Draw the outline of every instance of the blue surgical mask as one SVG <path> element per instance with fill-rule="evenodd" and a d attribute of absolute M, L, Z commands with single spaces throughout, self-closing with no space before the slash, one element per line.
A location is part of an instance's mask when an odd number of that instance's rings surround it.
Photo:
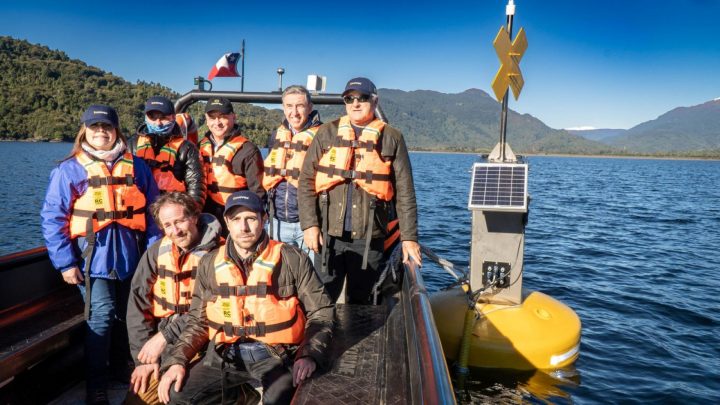
<path fill-rule="evenodd" d="M 156 125 L 148 122 L 147 117 L 145 121 L 147 127 L 148 133 L 152 134 L 161 135 L 166 135 L 171 132 L 175 125 L 175 121 L 168 122 L 167 124 L 160 125 Z"/>

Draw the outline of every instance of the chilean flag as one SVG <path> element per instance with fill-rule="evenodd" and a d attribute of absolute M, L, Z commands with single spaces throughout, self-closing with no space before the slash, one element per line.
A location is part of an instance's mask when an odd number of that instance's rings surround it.
<path fill-rule="evenodd" d="M 208 75 L 208 80 L 211 80 L 216 77 L 238 77 L 240 76 L 237 70 L 237 62 L 240 57 L 240 53 L 226 53 L 218 60 L 211 70 Z"/>

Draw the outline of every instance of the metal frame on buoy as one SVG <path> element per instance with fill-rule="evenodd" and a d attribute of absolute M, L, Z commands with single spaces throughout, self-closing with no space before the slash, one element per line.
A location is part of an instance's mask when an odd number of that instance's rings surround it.
<path fill-rule="evenodd" d="M 506 10 L 506 25 L 501 27 L 493 43 L 501 63 L 491 87 L 502 106 L 500 118 L 500 140 L 485 162 L 474 164 L 468 207 L 472 213 L 472 233 L 470 271 L 470 285 L 475 289 L 481 287 L 482 292 L 481 301 L 497 303 L 518 304 L 522 302 L 522 276 L 524 253 L 524 233 L 527 220 L 529 199 L 527 191 L 528 165 L 521 158 L 515 155 L 506 141 L 508 101 L 510 89 L 517 100 L 524 83 L 519 67 L 519 62 L 528 45 L 523 28 L 511 43 L 515 6 L 513 0 L 509 0 Z"/>

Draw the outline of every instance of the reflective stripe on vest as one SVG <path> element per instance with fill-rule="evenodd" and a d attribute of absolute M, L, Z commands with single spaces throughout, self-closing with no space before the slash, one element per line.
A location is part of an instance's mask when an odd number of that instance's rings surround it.
<path fill-rule="evenodd" d="M 138 135 L 136 155 L 144 159 L 152 169 L 153 175 L 160 190 L 164 192 L 178 191 L 183 192 L 187 190 L 183 181 L 179 181 L 174 175 L 173 170 L 177 157 L 178 151 L 185 139 L 178 137 L 172 138 L 162 147 L 156 157 L 152 145 L 152 140 L 150 136 L 146 135 Z"/>
<path fill-rule="evenodd" d="M 182 314 L 188 312 L 192 296 L 199 261 L 208 252 L 204 250 L 191 251 L 183 257 L 183 264 L 179 263 L 180 253 L 177 248 L 168 237 L 164 237 L 160 243 L 157 260 L 157 277 L 152 289 L 153 315 L 159 318 L 167 317 L 175 313 Z"/>
<path fill-rule="evenodd" d="M 359 139 L 355 139 L 355 133 L 350 123 L 348 116 L 343 116 L 340 120 L 338 128 L 338 135 L 333 141 L 329 149 L 322 156 L 318 164 L 314 190 L 318 193 L 329 189 L 349 179 L 368 193 L 382 200 L 389 201 L 393 198 L 394 192 L 390 176 L 392 162 L 383 160 L 378 152 L 380 148 L 379 142 L 385 125 L 383 121 L 376 119 L 362 129 Z"/>
<path fill-rule="evenodd" d="M 274 138 L 273 147 L 264 161 L 264 169 L 263 186 L 267 191 L 273 188 L 284 179 L 293 186 L 298 187 L 298 180 L 305 156 L 308 148 L 319 128 L 319 126 L 312 127 L 298 133 L 293 136 L 290 130 L 282 125 L 277 128 L 275 139 Z"/>
<path fill-rule="evenodd" d="M 270 239 L 268 245 L 253 263 L 246 282 L 243 273 L 227 256 L 226 245 L 220 247 L 214 262 L 215 277 L 218 287 L 212 294 L 217 297 L 214 302 L 208 302 L 206 308 L 210 338 L 217 343 L 232 343 L 242 337 L 249 337 L 268 344 L 299 344 L 303 339 L 305 327 L 305 317 L 297 297 L 279 298 L 272 280 L 273 271 L 280 266 L 282 243 Z"/>
<path fill-rule="evenodd" d="M 206 182 L 209 195 L 215 202 L 221 205 L 225 205 L 227 198 L 233 193 L 247 188 L 247 182 L 245 177 L 232 173 L 232 162 L 234 156 L 237 152 L 248 139 L 240 135 L 233 136 L 230 140 L 221 146 L 213 154 L 213 146 L 208 134 L 200 143 L 199 148 L 201 156 L 206 173 Z"/>
<path fill-rule="evenodd" d="M 87 235 L 87 221 L 92 217 L 93 225 L 93 231 L 97 232 L 114 222 L 134 230 L 144 231 L 146 226 L 145 214 L 146 206 L 146 197 L 136 186 L 134 176 L 133 156 L 129 153 L 125 153 L 121 159 L 114 164 L 111 174 L 104 162 L 92 159 L 83 151 L 74 156 L 86 171 L 88 184 L 86 192 L 74 201 L 70 219 L 70 237 L 74 238 Z"/>

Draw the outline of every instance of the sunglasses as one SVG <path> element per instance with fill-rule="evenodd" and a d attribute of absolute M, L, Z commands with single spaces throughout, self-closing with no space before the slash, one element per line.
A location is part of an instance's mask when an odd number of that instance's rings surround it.
<path fill-rule="evenodd" d="M 344 96 L 343 99 L 344 103 L 349 105 L 354 103 L 353 102 L 356 100 L 361 103 L 364 103 L 370 101 L 371 97 L 372 96 L 367 95 L 353 96 L 347 95 L 349 96 Z"/>

